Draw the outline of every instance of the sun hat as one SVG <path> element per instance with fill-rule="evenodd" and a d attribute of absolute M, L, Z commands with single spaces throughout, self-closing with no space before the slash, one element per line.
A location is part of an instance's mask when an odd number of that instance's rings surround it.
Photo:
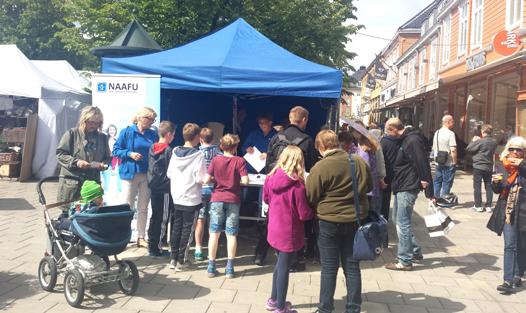
<path fill-rule="evenodd" d="M 83 202 L 88 203 L 95 199 L 103 196 L 104 192 L 100 184 L 92 180 L 85 180 L 83 184 L 80 192 Z"/>

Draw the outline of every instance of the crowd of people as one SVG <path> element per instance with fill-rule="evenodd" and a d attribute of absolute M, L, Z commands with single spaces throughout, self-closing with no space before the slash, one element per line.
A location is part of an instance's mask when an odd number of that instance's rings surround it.
<path fill-rule="evenodd" d="M 228 133 L 221 137 L 219 145 L 212 144 L 214 135 L 211 129 L 187 122 L 182 129 L 184 144 L 171 148 L 176 126 L 169 121 L 160 121 L 157 133 L 150 128 L 157 118 L 156 112 L 146 106 L 137 112 L 131 125 L 121 130 L 110 151 L 107 135 L 102 132 L 103 116 L 98 108 L 89 106 L 82 110 L 79 126 L 65 133 L 56 151 L 62 173 L 79 177 L 85 182 L 80 191 L 82 198 L 89 203 L 95 199 L 101 206 L 101 173 L 117 159 L 123 199 L 137 210 L 137 246 L 147 248 L 151 258 L 170 257 L 169 266 L 177 272 L 183 271 L 188 267 L 190 246 L 195 237 L 194 259 L 199 262 L 208 258 L 207 275 L 212 278 L 218 275 L 216 259 L 220 235 L 224 231 L 227 241 L 227 261 L 224 273 L 227 278 L 236 278 L 235 263 L 241 206 L 243 201 L 242 185 L 248 183 L 248 173 L 253 170 L 237 152 L 252 153 L 257 147 L 265 161 L 266 178 L 263 185 L 261 199 L 269 205 L 265 230 L 258 242 L 255 254 L 256 264 L 261 265 L 270 246 L 276 251 L 277 257 L 270 296 L 265 305 L 266 309 L 278 312 L 296 312 L 286 298 L 290 271 L 301 267 L 309 256 L 319 259 L 321 266 L 319 312 L 333 312 L 337 269 L 343 267 L 347 287 L 346 312 L 359 312 L 362 304 L 360 262 L 353 258 L 353 244 L 359 221 L 365 222 L 370 209 L 378 212 L 395 224 L 398 241 L 396 261 L 384 265 L 387 270 L 411 271 L 414 263 L 423 260 L 422 251 L 416 240 L 411 224 L 415 204 L 420 191 L 432 202 L 450 193 L 458 161 L 452 115 L 443 116 L 443 127 L 436 131 L 433 140 L 433 155 L 436 162 L 434 179 L 426 149 L 427 138 L 417 129 L 405 125 L 397 118 L 391 118 L 385 123 L 383 136 L 378 128 L 367 129 L 363 123 L 353 122 L 338 132 L 323 128 L 313 140 L 305 131 L 310 113 L 299 105 L 289 111 L 289 125 L 278 132 L 272 127 L 272 119 L 268 114 L 258 117 L 258 127 L 241 146 L 239 136 Z M 507 294 L 521 284 L 526 264 L 526 164 L 523 160 L 526 147 L 526 141 L 518 136 L 510 139 L 501 155 L 502 167 L 494 170 L 495 141 L 492 137 L 492 125 L 482 125 L 480 137 L 475 137 L 466 150 L 473 155 L 475 207 L 476 212 L 488 211 L 492 213 L 487 227 L 499 234 L 505 233 L 504 282 L 496 289 Z M 74 198 L 75 188 L 65 180 L 59 180 L 59 202 Z M 207 220 L 209 226 L 208 257 L 203 251 L 203 237 Z M 163 250 L 169 220 L 172 224 L 169 239 L 170 252 Z M 361 216 L 356 213 L 354 190 L 358 190 Z M 486 188 L 486 204 L 482 207 L 481 186 L 483 180 Z M 350 159 L 356 163 L 356 182 L 352 178 Z M 147 212 L 150 203 L 152 211 L 146 240 Z M 492 204 L 492 191 L 499 194 L 495 208 Z"/>

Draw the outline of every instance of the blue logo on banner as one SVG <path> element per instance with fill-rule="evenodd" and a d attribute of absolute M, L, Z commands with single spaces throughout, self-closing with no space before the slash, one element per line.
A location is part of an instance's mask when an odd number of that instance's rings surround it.
<path fill-rule="evenodd" d="M 107 86 L 106 82 L 101 82 L 97 84 L 97 91 L 100 92 L 106 92 L 107 88 Z"/>

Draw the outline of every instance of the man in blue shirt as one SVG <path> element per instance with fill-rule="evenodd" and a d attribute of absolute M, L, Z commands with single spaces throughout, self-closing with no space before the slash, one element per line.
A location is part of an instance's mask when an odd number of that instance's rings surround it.
<path fill-rule="evenodd" d="M 277 133 L 272 126 L 272 115 L 263 114 L 263 115 L 258 116 L 257 120 L 259 129 L 252 130 L 249 134 L 242 147 L 242 152 L 252 154 L 254 151 L 254 146 L 262 153 L 260 158 L 265 161 L 267 154 L 266 154 L 271 138 Z M 249 172 L 255 172 L 255 170 L 250 166 L 248 167 Z M 262 171 L 265 172 L 265 169 Z"/>

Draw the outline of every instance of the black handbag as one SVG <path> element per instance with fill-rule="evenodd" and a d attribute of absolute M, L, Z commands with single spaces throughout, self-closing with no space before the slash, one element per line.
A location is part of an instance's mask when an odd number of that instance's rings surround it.
<path fill-rule="evenodd" d="M 375 260 L 382 253 L 387 237 L 387 220 L 377 212 L 371 209 L 363 224 L 360 220 L 361 214 L 359 198 L 358 183 L 356 169 L 356 164 L 353 158 L 350 156 L 350 161 L 355 205 L 357 217 L 358 229 L 354 237 L 353 254 L 353 259 L 360 261 L 363 260 Z"/>
<path fill-rule="evenodd" d="M 439 137 L 440 128 L 437 132 L 436 138 L 437 152 L 437 153 L 435 157 L 435 162 L 439 164 L 440 165 L 444 165 L 447 163 L 449 155 L 449 152 L 445 151 L 440 151 L 439 148 L 438 135 Z"/>

